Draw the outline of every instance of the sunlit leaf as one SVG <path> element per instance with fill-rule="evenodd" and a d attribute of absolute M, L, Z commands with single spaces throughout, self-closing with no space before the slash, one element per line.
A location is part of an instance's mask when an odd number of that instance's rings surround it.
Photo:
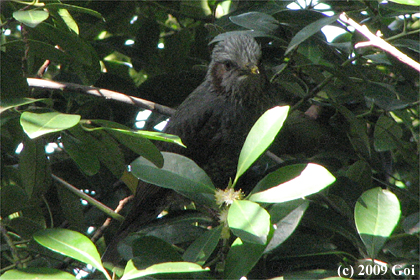
<path fill-rule="evenodd" d="M 121 280 L 125 280 L 134 279 L 149 275 L 160 274 L 169 274 L 184 273 L 203 272 L 209 269 L 204 269 L 199 265 L 194 263 L 184 262 L 169 262 L 153 265 L 145 269 L 139 270 L 135 267 L 132 261 L 130 260 L 125 267 L 124 274 Z"/>
<path fill-rule="evenodd" d="M 244 200 L 235 200 L 229 209 L 228 216 L 228 223 L 229 227 L 236 236 L 240 237 L 242 241 L 251 243 L 262 244 L 266 244 L 268 235 L 270 230 L 270 216 L 267 211 L 258 204 L 250 201 Z"/>
<path fill-rule="evenodd" d="M 21 10 L 13 12 L 13 17 L 18 21 L 30 27 L 35 27 L 39 24 L 44 21 L 49 17 L 49 13 L 47 11 L 41 10 L 28 10 L 22 11 L 24 10 Z"/>
<path fill-rule="evenodd" d="M 22 280 L 29 279 L 27 280 L 40 279 L 47 279 L 52 280 L 63 279 L 61 280 L 73 279 L 73 280 L 77 279 L 76 276 L 64 271 L 57 269 L 53 268 L 41 267 L 29 267 L 22 269 L 15 269 L 9 270 L 2 274 L 0 278 L 3 280 L 7 280 L 11 279 L 18 280 Z"/>
<path fill-rule="evenodd" d="M 79 28 L 77 22 L 76 22 L 68 11 L 67 9 L 60 9 L 59 8 L 58 13 L 64 22 L 65 22 L 69 29 L 73 30 L 76 34 L 79 34 Z"/>
<path fill-rule="evenodd" d="M 102 266 L 101 259 L 96 247 L 90 239 L 84 235 L 78 232 L 65 229 L 60 229 L 56 228 L 54 229 L 48 229 L 38 232 L 34 235 L 34 239 L 41 245 L 61 254 L 91 265 L 103 273 L 107 274 L 106 269 Z"/>
<path fill-rule="evenodd" d="M 270 145 L 280 130 L 287 116 L 290 106 L 285 106 L 281 107 L 277 106 L 265 112 L 257 121 L 253 126 L 246 139 L 241 151 L 239 158 L 236 176 L 234 182 L 236 182 L 239 178 L 259 157 Z"/>
<path fill-rule="evenodd" d="M 252 194 L 248 199 L 252 201 L 271 203 L 279 203 L 304 197 L 318 192 L 334 182 L 335 178 L 327 169 L 317 164 L 309 163 L 302 170 L 298 176 L 288 181 L 263 191 Z"/>
<path fill-rule="evenodd" d="M 362 240 L 366 247 L 368 254 L 371 258 L 375 258 L 377 254 L 393 231 L 399 220 L 401 213 L 399 200 L 393 193 L 388 190 L 378 187 L 364 192 L 355 205 L 354 216 L 357 230 Z"/>
<path fill-rule="evenodd" d="M 81 115 L 65 114 L 57 112 L 39 113 L 25 112 L 21 114 L 20 122 L 22 127 L 26 134 L 32 139 L 49 133 L 61 131 L 72 127 L 78 124 L 80 120 Z"/>
<path fill-rule="evenodd" d="M 23 98 L 13 98 L 15 99 L 0 100 L 0 113 L 12 108 L 29 104 L 36 102 L 42 101 L 46 101 L 48 99 L 43 99 Z"/>
<path fill-rule="evenodd" d="M 420 6 L 420 0 L 389 0 L 390 2 L 394 2 L 399 4 L 408 5 L 416 6 Z"/>
<path fill-rule="evenodd" d="M 195 162 L 188 158 L 178 154 L 166 152 L 162 152 L 164 159 L 164 165 L 162 168 L 158 168 L 146 159 L 140 157 L 131 163 L 131 170 L 132 174 L 143 181 L 162 187 L 175 190 L 195 201 L 204 203 L 208 205 L 214 205 L 215 201 L 214 198 L 215 188 L 211 180 L 205 172 Z"/>

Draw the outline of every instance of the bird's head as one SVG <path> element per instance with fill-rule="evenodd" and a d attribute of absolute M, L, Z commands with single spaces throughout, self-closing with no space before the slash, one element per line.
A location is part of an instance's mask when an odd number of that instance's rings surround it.
<path fill-rule="evenodd" d="M 248 35 L 241 34 L 239 35 L 233 35 L 218 43 L 213 50 L 211 63 L 207 75 L 218 94 L 225 95 L 235 101 L 243 103 L 253 103 L 255 98 L 261 98 L 267 81 L 264 70 L 261 64 L 261 48 L 254 38 Z"/>

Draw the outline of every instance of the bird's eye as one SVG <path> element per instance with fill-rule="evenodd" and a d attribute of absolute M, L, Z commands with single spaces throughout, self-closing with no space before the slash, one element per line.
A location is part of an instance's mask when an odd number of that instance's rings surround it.
<path fill-rule="evenodd" d="M 225 67 L 227 71 L 230 71 L 234 66 L 233 62 L 229 61 L 225 61 L 227 62 L 224 62 Z"/>

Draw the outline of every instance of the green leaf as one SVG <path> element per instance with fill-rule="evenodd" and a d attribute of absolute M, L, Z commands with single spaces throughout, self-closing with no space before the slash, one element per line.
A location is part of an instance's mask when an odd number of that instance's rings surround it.
<path fill-rule="evenodd" d="M 225 268 L 224 275 L 223 279 L 239 279 L 247 274 L 255 265 L 260 259 L 263 254 L 264 250 L 266 246 L 258 244 L 242 242 L 241 238 L 237 238 L 233 243 L 226 258 L 226 263 Z"/>
<path fill-rule="evenodd" d="M 242 241 L 252 243 L 264 245 L 267 241 L 267 237 L 270 231 L 271 224 L 270 221 L 270 216 L 267 211 L 258 204 L 250 201 L 244 200 L 235 200 L 229 209 L 228 214 L 228 223 L 229 227 L 235 235 L 239 237 Z"/>
<path fill-rule="evenodd" d="M 24 98 L 12 98 L 14 99 L 0 100 L 0 113 L 1 113 L 9 109 L 37 102 L 48 100 L 46 99 L 42 99 Z"/>
<path fill-rule="evenodd" d="M 374 133 L 374 144 L 375 150 L 379 152 L 388 151 L 394 149 L 398 147 L 398 140 L 401 139 L 403 132 L 401 127 L 391 118 L 384 115 L 381 115 L 376 123 Z"/>
<path fill-rule="evenodd" d="M 153 163 L 160 168 L 163 166 L 163 157 L 158 149 L 152 142 L 148 140 L 148 136 L 144 137 L 140 131 L 134 131 L 123 125 L 114 122 L 103 120 L 92 120 L 91 123 L 103 126 L 99 128 L 94 128 L 83 126 L 84 129 L 88 131 L 93 131 L 102 129 L 105 130 L 115 138 L 122 144 L 129 148 L 134 152 L 144 157 Z M 157 133 L 155 138 L 160 138 L 162 135 L 162 133 Z M 176 141 L 180 139 L 176 139 L 175 140 L 176 136 L 172 139 Z"/>
<path fill-rule="evenodd" d="M 338 19 L 339 15 L 338 12 L 335 16 L 322 18 L 306 26 L 295 35 L 290 42 L 288 47 L 284 55 L 286 55 L 300 44 L 316 33 L 320 31 L 323 27 L 334 22 Z"/>
<path fill-rule="evenodd" d="M 37 26 L 39 24 L 44 21 L 49 17 L 49 13 L 43 10 L 28 10 L 24 11 L 21 10 L 13 12 L 13 17 L 18 21 L 28 26 L 33 28 Z"/>
<path fill-rule="evenodd" d="M 134 256 L 133 262 L 137 269 L 146 268 L 152 265 L 165 262 L 181 262 L 182 260 L 181 256 L 173 246 L 167 242 L 159 238 L 152 236 L 143 236 L 133 241 L 132 248 L 132 253 L 131 260 Z M 126 257 L 125 252 L 119 251 L 121 256 Z"/>
<path fill-rule="evenodd" d="M 388 1 L 394 2 L 399 4 L 408 5 L 416 6 L 420 6 L 420 0 L 390 0 Z"/>
<path fill-rule="evenodd" d="M 90 239 L 84 235 L 78 232 L 65 229 L 57 229 L 48 229 L 38 232 L 34 235 L 34 239 L 41 245 L 61 254 L 91 265 L 108 276 L 108 274 L 104 267 L 102 266 L 101 259 L 96 247 Z"/>
<path fill-rule="evenodd" d="M 42 23 L 37 26 L 34 31 L 38 32 L 47 37 L 52 43 L 58 45 L 72 57 L 75 61 L 77 63 L 88 66 L 93 66 L 93 62 L 94 63 L 98 62 L 93 58 L 95 52 L 92 46 L 83 40 L 78 36 L 76 34 L 69 31 L 61 30 L 51 25 L 46 23 Z"/>
<path fill-rule="evenodd" d="M 97 11 L 82 7 L 73 5 L 58 3 L 46 3 L 45 6 L 46 9 L 54 9 L 58 10 L 60 9 L 64 9 L 76 12 L 88 14 L 100 19 L 103 19 L 102 15 L 98 12 Z"/>
<path fill-rule="evenodd" d="M 100 162 L 104 164 L 114 175 L 116 177 L 120 179 L 126 169 L 126 166 L 124 161 L 124 157 L 121 151 L 117 142 L 109 135 L 104 131 L 97 131 L 87 132 L 79 126 L 75 126 L 68 130 L 73 136 L 83 142 L 87 149 L 91 151 L 90 153 L 95 153 L 94 157 L 99 158 Z"/>
<path fill-rule="evenodd" d="M 11 214 L 21 210 L 23 208 L 28 205 L 28 196 L 24 190 L 20 186 L 9 184 L 2 184 L 1 188 L 0 205 L 1 213 L 2 217 L 6 217 Z"/>
<path fill-rule="evenodd" d="M 259 12 L 249 12 L 245 13 L 235 16 L 230 16 L 229 19 L 234 23 L 240 26 L 244 27 L 248 29 L 255 30 L 263 32 L 267 34 L 275 35 L 277 30 L 279 29 L 279 22 L 273 17 L 267 14 Z"/>
<path fill-rule="evenodd" d="M 234 181 L 234 185 L 242 174 L 249 168 L 270 145 L 280 130 L 287 116 L 290 106 L 285 106 L 281 107 L 278 106 L 266 111 L 257 121 L 253 126 L 247 137 L 243 146 L 239 157 L 236 176 Z"/>
<path fill-rule="evenodd" d="M 368 254 L 371 258 L 375 258 L 382 247 L 398 223 L 401 213 L 399 200 L 393 193 L 388 190 L 379 187 L 365 191 L 357 201 L 354 212 L 354 216 L 357 230 L 362 240 L 366 247 Z"/>
<path fill-rule="evenodd" d="M 295 230 L 299 224 L 306 210 L 309 205 L 309 202 L 305 200 L 302 201 L 300 201 L 300 205 L 287 214 L 288 215 L 283 218 L 275 223 L 275 229 L 272 237 L 270 241 L 265 249 L 264 254 L 276 248 L 289 238 Z M 270 210 L 270 215 L 271 217 L 275 216 L 277 211 L 282 211 L 281 206 L 286 203 L 281 203 L 283 204 L 278 204 L 278 207 L 272 207 Z"/>
<path fill-rule="evenodd" d="M 153 165 L 148 161 L 140 157 L 131 163 L 131 171 L 135 176 L 144 181 L 162 187 L 172 189 L 178 191 L 200 193 L 214 194 L 215 188 L 209 177 L 195 162 L 188 158 L 178 154 L 166 152 L 162 152 L 164 159 L 164 166 L 160 169 Z"/>
<path fill-rule="evenodd" d="M 186 250 L 183 255 L 184 261 L 197 263 L 202 264 L 208 259 L 213 252 L 217 245 L 220 239 L 223 227 L 224 226 L 220 225 L 219 226 L 208 231 L 207 231 L 201 236 L 192 243 Z"/>
<path fill-rule="evenodd" d="M 5 280 L 11 279 L 22 280 L 26 279 L 30 280 L 37 279 L 48 279 L 52 280 L 63 279 L 61 280 L 73 279 L 73 280 L 77 279 L 75 276 L 67 272 L 52 268 L 40 267 L 29 267 L 22 269 L 14 269 L 6 271 L 5 273 L 1 275 L 0 279 Z"/>
<path fill-rule="evenodd" d="M 160 274 L 168 274 L 185 273 L 202 272 L 210 270 L 208 269 L 203 269 L 201 266 L 194 263 L 184 262 L 170 262 L 153 265 L 145 269 L 138 270 L 134 265 L 132 261 L 130 260 L 125 267 L 124 274 L 121 280 L 125 280 L 134 279 L 149 275 Z"/>
<path fill-rule="evenodd" d="M 94 150 L 90 149 L 88 145 L 82 141 L 68 134 L 61 135 L 61 140 L 63 144 L 64 149 L 70 156 L 75 162 L 78 166 L 86 175 L 91 176 L 96 175 L 100 168 L 100 163 L 98 158 Z"/>
<path fill-rule="evenodd" d="M 29 92 L 28 84 L 26 78 L 22 74 L 22 64 L 21 57 L 18 52 L 5 52 L 1 51 L 1 64 L 0 62 L 1 69 L 1 76 L 0 91 L 2 100 L 16 98 L 23 98 L 27 96 Z M 2 49 L 4 49 L 3 45 L 2 43 Z"/>
<path fill-rule="evenodd" d="M 284 183 L 282 183 L 276 186 L 263 191 L 252 194 L 248 199 L 252 201 L 270 203 L 279 203 L 300 198 L 319 192 L 335 181 L 335 177 L 325 168 L 317 164 L 309 163 L 306 166 L 298 176 Z M 302 167 L 302 165 L 298 165 L 297 167 Z"/>
<path fill-rule="evenodd" d="M 370 141 L 369 137 L 367 134 L 367 125 L 365 121 L 356 117 L 355 114 L 344 106 L 337 104 L 335 104 L 340 113 L 346 118 L 350 125 L 349 137 L 355 151 L 358 152 L 366 158 L 370 158 L 371 154 Z"/>
<path fill-rule="evenodd" d="M 353 181 L 358 183 L 362 188 L 364 190 L 370 189 L 372 184 L 372 170 L 368 163 L 362 160 L 359 160 L 353 164 L 349 167 L 346 173 L 346 176 Z"/>
<path fill-rule="evenodd" d="M 58 9 L 58 13 L 69 29 L 73 31 L 74 33 L 79 34 L 79 28 L 77 24 L 67 9 Z"/>
<path fill-rule="evenodd" d="M 60 203 L 59 204 L 64 217 L 68 223 L 71 229 L 82 230 L 80 231 L 86 230 L 86 226 L 87 227 L 85 218 L 84 207 L 80 202 L 80 197 L 63 187 L 57 187 L 57 195 Z"/>
<path fill-rule="evenodd" d="M 49 133 L 61 131 L 72 127 L 79 123 L 81 116 L 79 115 L 67 114 L 63 114 L 58 112 L 38 113 L 25 112 L 21 114 L 20 122 L 22 127 L 26 134 L 32 139 Z"/>
<path fill-rule="evenodd" d="M 24 147 L 19 156 L 19 171 L 22 184 L 29 198 L 39 199 L 46 192 L 51 182 L 51 177 L 50 162 L 45 153 L 45 143 L 42 138 L 36 139 L 28 139 L 26 136 L 23 143 Z"/>

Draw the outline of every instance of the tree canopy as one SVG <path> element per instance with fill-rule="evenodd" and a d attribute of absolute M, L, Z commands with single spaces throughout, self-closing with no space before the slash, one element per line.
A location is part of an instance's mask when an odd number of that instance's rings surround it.
<path fill-rule="evenodd" d="M 415 279 L 419 274 L 419 102 L 420 2 L 416 0 L 371 1 L 283 0 L 246 1 L 242 0 L 110 1 L 11 0 L 1 2 L 1 220 L 1 279 L 134 279 L 142 277 L 149 279 L 239 279 L 244 276 L 250 279 Z M 182 138 L 160 132 L 179 104 L 203 81 L 214 43 L 238 32 L 249 33 L 261 44 L 264 65 L 272 90 L 283 100 L 261 116 L 249 134 L 240 155 L 236 176 L 225 190 L 215 189 L 211 180 L 197 164 L 181 155 L 159 151 L 153 143 L 164 141 L 183 146 Z M 118 247 L 124 260 L 123 267 L 101 262 L 101 257 L 129 208 L 138 179 L 175 190 L 185 198 L 163 212 L 160 218 L 127 237 Z M 249 169 L 260 175 L 250 192 L 244 193 L 242 175 Z"/>

